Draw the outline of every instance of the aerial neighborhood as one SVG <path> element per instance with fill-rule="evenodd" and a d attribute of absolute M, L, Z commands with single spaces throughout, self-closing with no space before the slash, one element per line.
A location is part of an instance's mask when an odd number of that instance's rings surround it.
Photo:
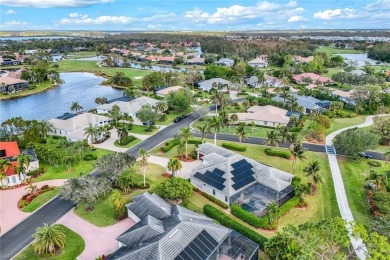
<path fill-rule="evenodd" d="M 0 258 L 9 259 L 192 260 L 323 259 L 389 259 L 390 250 L 390 33 L 386 30 L 304 30 L 312 21 L 302 16 L 294 15 L 284 22 L 291 24 L 302 23 L 296 30 L 271 30 L 270 18 L 242 31 L 237 19 L 251 20 L 259 12 L 268 17 L 268 11 L 273 10 L 274 19 L 282 19 L 276 9 L 285 6 L 283 13 L 301 13 L 301 3 L 260 2 L 255 6 L 228 5 L 219 1 L 215 13 L 197 7 L 183 14 L 182 20 L 169 27 L 163 27 L 179 15 L 173 12 L 140 18 L 143 12 L 156 12 L 135 1 L 134 8 L 118 1 L 84 1 L 24 4 L 3 2 L 5 16 L 14 16 L 26 8 L 37 13 L 71 8 L 77 10 L 56 23 L 57 30 L 38 31 L 18 30 L 20 23 L 29 28 L 31 24 L 8 20 L 1 27 L 15 25 L 15 30 L 5 29 L 0 38 Z M 383 0 L 360 7 L 370 14 Z M 132 16 L 108 16 L 114 7 Z M 326 11 L 312 14 L 315 20 L 325 20 Z M 104 15 L 95 18 L 86 6 Z M 169 8 L 157 2 L 155 8 Z M 386 13 L 378 11 L 388 23 Z M 136 8 L 139 16 L 132 14 Z"/>

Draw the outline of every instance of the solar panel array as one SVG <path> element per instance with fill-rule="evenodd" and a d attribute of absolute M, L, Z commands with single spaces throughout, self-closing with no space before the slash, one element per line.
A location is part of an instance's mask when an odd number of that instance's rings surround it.
<path fill-rule="evenodd" d="M 57 119 L 66 120 L 71 118 L 77 115 L 78 114 L 67 113 L 65 113 L 61 116 L 55 118 Z"/>
<path fill-rule="evenodd" d="M 208 259 L 211 254 L 216 248 L 219 244 L 213 237 L 204 230 L 174 259 L 176 260 L 199 260 Z"/>
<path fill-rule="evenodd" d="M 224 182 L 227 180 L 223 177 L 224 173 L 225 172 L 217 168 L 212 171 L 207 170 L 204 174 L 197 172 L 195 173 L 194 177 L 215 188 L 222 191 L 225 187 Z"/>
<path fill-rule="evenodd" d="M 233 180 L 234 184 L 231 186 L 236 190 L 238 190 L 243 187 L 255 181 L 256 180 L 254 176 L 255 172 L 252 170 L 253 166 L 248 162 L 244 159 L 232 164 L 233 169 L 231 172 L 233 176 L 232 180 Z"/>

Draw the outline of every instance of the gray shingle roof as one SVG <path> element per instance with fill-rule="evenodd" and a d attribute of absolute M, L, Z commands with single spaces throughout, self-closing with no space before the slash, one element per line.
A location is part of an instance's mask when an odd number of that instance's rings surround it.
<path fill-rule="evenodd" d="M 141 219 L 149 215 L 154 217 L 158 219 L 162 219 L 170 216 L 171 207 L 165 200 L 161 199 L 158 195 L 154 194 L 150 194 L 147 192 L 135 197 L 132 203 L 126 205 L 128 209 L 132 211 L 137 217 Z"/>

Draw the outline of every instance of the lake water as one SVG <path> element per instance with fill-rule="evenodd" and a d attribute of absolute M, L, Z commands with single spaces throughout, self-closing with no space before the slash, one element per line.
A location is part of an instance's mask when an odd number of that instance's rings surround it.
<path fill-rule="evenodd" d="M 19 41 L 36 40 L 45 40 L 66 39 L 70 39 L 74 37 L 66 36 L 34 36 L 31 37 L 27 36 L 19 36 L 17 37 L 0 37 L 0 41 L 9 41 L 7 40 L 15 41 Z"/>
<path fill-rule="evenodd" d="M 377 64 L 378 61 L 376 60 L 371 59 L 367 57 L 367 53 L 363 53 L 365 54 L 335 54 L 343 57 L 348 60 L 352 60 L 357 62 L 359 67 L 361 67 L 365 66 L 365 62 L 367 62 L 371 64 L 372 65 L 381 65 L 382 63 Z"/>
<path fill-rule="evenodd" d="M 123 91 L 107 86 L 98 85 L 105 79 L 89 73 L 61 73 L 60 78 L 65 81 L 62 85 L 47 91 L 21 98 L 10 100 L 0 100 L 0 123 L 10 118 L 19 116 L 25 119 L 47 120 L 62 115 L 66 112 L 70 112 L 70 107 L 73 102 L 77 102 L 86 110 L 88 110 L 96 107 L 95 98 L 100 97 L 106 97 L 107 99 L 111 99 L 122 96 Z"/>

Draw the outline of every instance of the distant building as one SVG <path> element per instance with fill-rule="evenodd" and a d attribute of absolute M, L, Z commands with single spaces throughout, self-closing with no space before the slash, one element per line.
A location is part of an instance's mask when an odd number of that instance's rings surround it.
<path fill-rule="evenodd" d="M 120 112 L 122 115 L 127 114 L 132 117 L 135 117 L 139 110 L 141 110 L 142 106 L 147 105 L 155 106 L 159 101 L 149 97 L 144 96 L 128 101 L 116 101 L 98 106 L 97 108 L 97 112 L 100 113 L 105 114 L 110 112 L 111 111 L 113 106 L 116 105 L 120 108 Z"/>
<path fill-rule="evenodd" d="M 28 89 L 29 85 L 28 81 L 22 79 L 18 79 L 7 76 L 3 76 L 5 77 L 0 77 L 0 93 L 10 93 L 22 91 Z"/>
<path fill-rule="evenodd" d="M 182 86 L 173 86 L 171 87 L 165 87 L 156 89 L 155 92 L 156 95 L 162 97 L 166 97 L 169 93 L 177 91 L 183 88 Z"/>
<path fill-rule="evenodd" d="M 281 87 L 283 84 L 281 80 L 279 78 L 275 77 L 265 74 L 264 77 L 263 86 L 270 87 Z"/>
<path fill-rule="evenodd" d="M 293 93 L 295 94 L 290 94 L 295 98 L 298 105 L 304 108 L 304 112 L 305 114 L 309 114 L 313 112 L 321 113 L 325 110 L 330 106 L 331 102 L 326 100 L 322 101 L 311 96 L 303 96 Z M 276 97 L 272 97 L 272 100 L 280 102 L 283 102 L 284 100 L 285 99 L 280 96 L 274 96 Z"/>
<path fill-rule="evenodd" d="M 300 56 L 296 55 L 297 56 L 293 56 L 293 61 L 296 63 L 301 63 L 305 64 L 310 62 L 313 61 L 314 57 L 313 56 L 305 57 Z"/>
<path fill-rule="evenodd" d="M 25 54 L 29 55 L 37 53 L 39 51 L 36 49 L 33 49 L 29 50 L 25 50 L 24 53 Z"/>
<path fill-rule="evenodd" d="M 257 58 L 250 61 L 247 63 L 252 67 L 259 68 L 263 68 L 268 66 L 268 59 L 267 55 L 262 55 Z"/>
<path fill-rule="evenodd" d="M 313 73 L 303 73 L 301 74 L 300 74 L 293 76 L 293 81 L 294 81 L 298 84 L 311 84 L 311 83 L 315 84 L 320 83 L 320 85 L 326 85 L 333 84 L 334 82 L 331 78 L 323 76 Z M 308 82 L 306 82 L 306 79 L 308 79 Z M 309 81 L 310 79 L 310 83 Z"/>
<path fill-rule="evenodd" d="M 198 82 L 197 84 L 198 88 L 208 92 L 213 88 L 216 87 L 221 87 L 222 92 L 223 91 L 227 91 L 232 84 L 230 81 L 220 78 L 214 78 L 212 79 L 206 80 Z"/>
<path fill-rule="evenodd" d="M 331 93 L 334 97 L 338 97 L 340 100 L 341 101 L 346 103 L 350 105 L 355 105 L 355 102 L 352 97 L 353 95 L 354 90 L 346 91 L 344 91 L 336 89 L 334 91 L 333 89 Z"/>
<path fill-rule="evenodd" d="M 21 63 L 20 61 L 15 59 L 7 58 L 0 57 L 0 65 L 3 66 L 9 66 L 20 65 Z"/>
<path fill-rule="evenodd" d="M 214 64 L 218 65 L 230 67 L 234 65 L 234 63 L 235 63 L 233 59 L 226 58 L 222 58 L 220 59 Z"/>
<path fill-rule="evenodd" d="M 287 126 L 289 122 L 289 117 L 285 115 L 289 112 L 284 109 L 269 105 L 265 106 L 254 106 L 248 109 L 246 113 L 235 113 L 238 117 L 238 122 L 243 122 L 247 124 L 253 121 L 257 125 L 261 125 L 275 127 L 280 125 Z"/>
<path fill-rule="evenodd" d="M 205 63 L 205 59 L 203 58 L 193 58 L 186 61 L 187 66 L 188 65 L 204 65 Z"/>

